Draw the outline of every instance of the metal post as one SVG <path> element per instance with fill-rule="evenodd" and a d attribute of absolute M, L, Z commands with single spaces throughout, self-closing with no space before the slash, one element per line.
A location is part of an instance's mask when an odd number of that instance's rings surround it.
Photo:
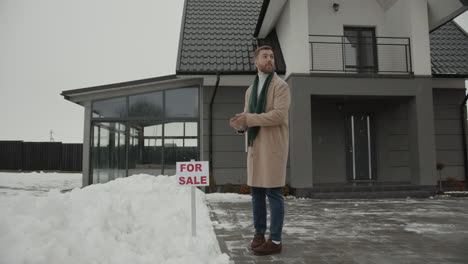
<path fill-rule="evenodd" d="M 352 145 L 352 152 L 353 170 L 353 180 L 356 180 L 356 170 L 355 153 L 355 143 L 354 126 L 354 115 L 351 115 L 351 121 Z"/>
<path fill-rule="evenodd" d="M 346 53 L 345 46 L 345 38 L 344 36 L 340 37 L 342 38 L 342 63 L 343 69 L 342 67 L 343 72 L 346 72 L 346 56 L 345 51 Z"/>
<path fill-rule="evenodd" d="M 411 41 L 409 37 L 408 39 L 408 43 L 409 59 L 409 64 L 410 72 L 412 73 L 414 72 L 412 62 L 412 56 Z"/>
<path fill-rule="evenodd" d="M 196 199 L 195 192 L 195 186 L 192 186 L 191 189 L 191 207 L 192 227 L 192 237 L 196 237 L 196 208 L 195 197 Z"/>
<path fill-rule="evenodd" d="M 191 211 L 192 227 L 191 225 L 192 233 L 192 237 L 196 237 L 196 205 L 195 198 L 196 200 L 195 188 L 197 187 L 193 186 L 191 188 Z M 192 159 L 191 162 L 193 162 L 196 160 Z"/>
<path fill-rule="evenodd" d="M 314 62 L 313 55 L 314 57 L 313 48 L 313 42 L 310 42 L 311 56 L 311 66 L 310 64 L 311 68 L 310 66 L 311 71 L 314 71 Z"/>

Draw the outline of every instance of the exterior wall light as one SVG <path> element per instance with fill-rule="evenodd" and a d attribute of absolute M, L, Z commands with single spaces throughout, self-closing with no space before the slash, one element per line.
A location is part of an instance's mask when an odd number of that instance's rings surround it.
<path fill-rule="evenodd" d="M 340 4 L 336 3 L 333 3 L 332 7 L 335 12 L 339 11 Z"/>

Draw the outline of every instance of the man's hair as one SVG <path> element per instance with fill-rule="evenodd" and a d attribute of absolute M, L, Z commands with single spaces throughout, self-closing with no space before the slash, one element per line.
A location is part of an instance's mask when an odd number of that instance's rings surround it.
<path fill-rule="evenodd" d="M 256 49 L 254 54 L 254 58 L 257 58 L 258 54 L 259 56 L 260 51 L 265 50 L 271 50 L 273 51 L 272 47 L 267 45 L 263 45 L 265 46 L 261 46 Z"/>

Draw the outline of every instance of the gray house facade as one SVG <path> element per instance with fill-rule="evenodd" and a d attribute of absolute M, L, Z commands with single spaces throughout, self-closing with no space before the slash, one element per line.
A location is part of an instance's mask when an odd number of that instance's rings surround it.
<path fill-rule="evenodd" d="M 243 109 L 244 94 L 257 72 L 253 62 L 253 51 L 260 45 L 270 45 L 274 49 L 277 71 L 288 83 L 291 89 L 290 126 L 290 149 L 286 182 L 297 196 L 324 198 L 407 197 L 427 197 L 435 193 L 439 175 L 435 164 L 444 162 L 443 181 L 450 177 L 466 182 L 466 160 L 462 127 L 467 124 L 462 110 L 466 92 L 465 83 L 468 73 L 467 35 L 450 20 L 468 8 L 464 1 L 452 1 L 441 10 L 436 1 L 390 1 L 368 0 L 338 1 L 332 6 L 329 1 L 272 1 L 250 0 L 225 1 L 186 0 L 181 30 L 176 75 L 124 83 L 64 91 L 65 98 L 85 106 L 85 135 L 83 165 L 83 186 L 140 173 L 154 174 L 174 174 L 174 162 L 193 159 L 210 161 L 213 178 L 218 185 L 246 183 L 246 159 L 244 139 L 229 127 L 228 120 Z M 359 17 L 363 5 L 370 16 L 366 18 Z"/>

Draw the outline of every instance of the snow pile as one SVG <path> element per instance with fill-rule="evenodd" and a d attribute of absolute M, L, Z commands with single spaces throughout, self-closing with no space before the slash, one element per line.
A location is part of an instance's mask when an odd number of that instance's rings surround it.
<path fill-rule="evenodd" d="M 176 177 L 141 175 L 118 179 L 105 184 L 92 185 L 82 189 L 75 189 L 68 193 L 61 193 L 57 190 L 52 190 L 41 198 L 27 193 L 20 194 L 14 198 L 4 198 L 7 202 L 0 203 L 0 263 L 156 263 L 229 263 L 229 257 L 225 254 L 221 254 L 210 219 L 203 192 L 197 190 L 197 238 L 191 238 L 190 188 L 176 186 Z"/>

